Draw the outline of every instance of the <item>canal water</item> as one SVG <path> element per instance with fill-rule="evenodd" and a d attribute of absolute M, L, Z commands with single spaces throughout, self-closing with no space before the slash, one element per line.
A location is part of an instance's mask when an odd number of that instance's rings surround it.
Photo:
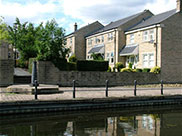
<path fill-rule="evenodd" d="M 134 109 L 113 109 L 94 111 L 86 111 L 78 112 L 76 111 L 72 112 L 52 113 L 46 114 L 48 113 L 36 114 L 27 114 L 12 116 L 0 116 L 0 136 L 182 136 L 182 107 L 171 107 L 167 106 L 167 107 L 144 108 Z"/>

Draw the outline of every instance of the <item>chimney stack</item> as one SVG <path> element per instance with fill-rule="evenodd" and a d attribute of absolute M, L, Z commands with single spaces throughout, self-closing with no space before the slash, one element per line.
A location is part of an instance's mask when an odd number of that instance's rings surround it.
<path fill-rule="evenodd" d="M 78 27 L 76 22 L 75 21 L 74 27 L 74 31 L 77 31 L 77 27 Z"/>
<path fill-rule="evenodd" d="M 182 0 L 177 0 L 177 5 L 176 12 L 181 12 L 182 10 Z"/>

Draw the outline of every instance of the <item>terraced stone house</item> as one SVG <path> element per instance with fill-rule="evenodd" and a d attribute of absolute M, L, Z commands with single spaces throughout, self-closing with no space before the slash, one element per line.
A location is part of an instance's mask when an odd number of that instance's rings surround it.
<path fill-rule="evenodd" d="M 121 51 L 119 55 L 126 59 L 125 64 L 127 66 L 129 62 L 132 62 L 136 68 L 151 68 L 155 66 L 157 66 L 161 67 L 161 76 L 168 81 L 172 81 L 173 79 L 178 81 L 182 81 L 182 12 L 182 4 L 181 0 L 177 0 L 177 8 L 157 15 L 154 15 L 149 18 L 142 21 L 142 22 L 125 32 L 126 38 L 126 44 Z"/>
<path fill-rule="evenodd" d="M 86 37 L 86 59 L 89 60 L 93 58 L 91 56 L 94 52 L 94 54 L 98 54 L 98 53 L 102 55 L 104 59 L 109 61 L 109 65 L 112 67 L 114 67 L 117 62 L 125 62 L 124 58 L 119 55 L 121 49 L 122 49 L 126 42 L 125 37 L 125 31 L 129 29 L 140 22 L 144 19 L 146 19 L 152 16 L 153 14 L 148 10 L 146 10 L 142 12 L 128 17 L 114 22 L 112 22 L 101 29 L 91 34 Z"/>
<path fill-rule="evenodd" d="M 66 47 L 69 48 L 70 48 L 70 53 L 68 57 L 72 56 L 73 54 L 75 55 L 77 59 L 85 59 L 86 57 L 86 48 L 85 37 L 89 34 L 94 32 L 102 28 L 104 26 L 99 22 L 97 21 L 93 23 L 83 27 L 79 29 L 76 28 L 78 27 L 76 23 L 75 22 L 74 28 L 74 32 L 70 34 L 65 37 L 66 39 Z"/>

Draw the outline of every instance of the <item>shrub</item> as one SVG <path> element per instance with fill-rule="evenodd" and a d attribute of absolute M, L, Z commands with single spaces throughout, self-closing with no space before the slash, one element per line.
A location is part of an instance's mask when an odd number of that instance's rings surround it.
<path fill-rule="evenodd" d="M 136 72 L 142 72 L 142 69 L 136 69 Z"/>
<path fill-rule="evenodd" d="M 149 71 L 152 73 L 159 74 L 161 69 L 159 68 L 161 67 L 156 66 L 154 67 Z"/>
<path fill-rule="evenodd" d="M 29 59 L 28 70 L 31 74 L 32 72 L 32 65 L 33 61 L 36 61 L 36 58 L 31 58 Z"/>
<path fill-rule="evenodd" d="M 141 71 L 144 72 L 150 72 L 150 68 L 145 68 Z"/>
<path fill-rule="evenodd" d="M 107 72 L 111 72 L 112 71 L 110 66 L 109 65 Z"/>
<path fill-rule="evenodd" d="M 69 57 L 69 62 L 76 62 L 77 60 L 76 56 L 74 55 L 73 55 Z"/>
<path fill-rule="evenodd" d="M 18 59 L 17 61 L 16 59 L 16 67 L 24 68 L 28 68 L 28 61 L 22 59 Z"/>
<path fill-rule="evenodd" d="M 59 70 L 66 71 L 68 69 L 67 66 L 67 60 L 65 59 L 60 59 L 58 60 L 52 60 L 52 62 Z"/>
<path fill-rule="evenodd" d="M 67 70 L 70 71 L 76 71 L 77 70 L 76 67 L 76 63 L 74 62 L 67 62 Z"/>
<path fill-rule="evenodd" d="M 130 68 L 124 68 L 120 70 L 122 71 L 120 72 L 132 72 L 134 71 Z"/>
<path fill-rule="evenodd" d="M 132 69 L 133 63 L 130 62 L 128 67 L 131 69 Z"/>
<path fill-rule="evenodd" d="M 77 63 L 77 70 L 80 71 L 107 71 L 109 66 L 109 65 L 108 61 L 101 61 L 87 60 L 78 60 Z"/>
<path fill-rule="evenodd" d="M 116 63 L 115 69 L 116 68 L 118 72 L 123 68 L 124 68 L 124 66 L 121 62 L 117 62 L 119 63 Z"/>

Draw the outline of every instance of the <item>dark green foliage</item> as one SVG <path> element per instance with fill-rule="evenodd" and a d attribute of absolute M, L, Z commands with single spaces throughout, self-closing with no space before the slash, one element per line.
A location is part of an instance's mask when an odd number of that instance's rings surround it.
<path fill-rule="evenodd" d="M 76 62 L 77 60 L 76 56 L 74 55 L 73 55 L 69 58 L 69 62 Z"/>
<path fill-rule="evenodd" d="M 136 69 L 136 72 L 142 72 L 142 69 Z"/>
<path fill-rule="evenodd" d="M 98 60 L 103 61 L 104 59 L 104 58 L 99 52 L 98 54 L 92 53 L 91 56 L 93 59 L 94 60 Z"/>
<path fill-rule="evenodd" d="M 28 61 L 26 61 L 21 58 L 17 60 L 16 61 L 16 67 L 24 68 L 28 68 Z"/>
<path fill-rule="evenodd" d="M 31 74 L 32 72 L 32 65 L 33 61 L 34 61 L 38 60 L 35 58 L 31 58 L 29 59 L 28 70 Z"/>
<path fill-rule="evenodd" d="M 116 66 L 115 66 L 118 72 L 120 72 L 121 69 L 125 67 L 124 66 L 121 62 L 116 63 Z"/>
<path fill-rule="evenodd" d="M 130 62 L 128 67 L 131 69 L 132 69 L 133 63 Z"/>
<path fill-rule="evenodd" d="M 141 71 L 144 72 L 150 72 L 150 68 L 145 68 Z"/>
<path fill-rule="evenodd" d="M 87 60 L 78 60 L 77 63 L 77 70 L 80 71 L 107 71 L 109 66 L 109 65 L 108 61 L 101 61 Z"/>
<path fill-rule="evenodd" d="M 67 71 L 67 60 L 65 59 L 61 59 L 57 60 L 52 60 L 53 64 L 60 70 L 63 71 Z"/>
<path fill-rule="evenodd" d="M 109 65 L 107 72 L 111 72 L 112 70 L 110 66 Z"/>
<path fill-rule="evenodd" d="M 77 70 L 76 63 L 72 62 L 68 62 L 67 65 L 67 70 L 70 71 L 76 71 Z"/>

